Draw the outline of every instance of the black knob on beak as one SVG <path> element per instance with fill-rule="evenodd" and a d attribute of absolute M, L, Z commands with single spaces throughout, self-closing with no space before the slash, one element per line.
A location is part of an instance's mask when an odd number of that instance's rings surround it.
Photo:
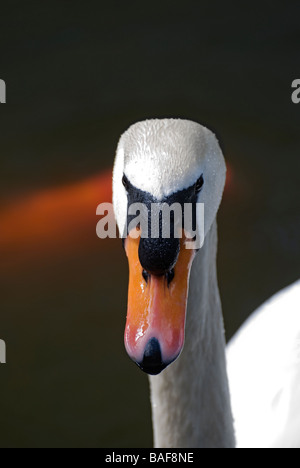
<path fill-rule="evenodd" d="M 144 353 L 143 360 L 141 363 L 137 363 L 142 370 L 148 374 L 152 375 L 156 375 L 163 371 L 167 366 L 162 360 L 161 350 L 159 342 L 156 338 L 151 338 L 147 344 Z"/>
<path fill-rule="evenodd" d="M 153 238 L 155 239 L 141 238 L 139 246 L 139 256 L 140 262 L 144 270 L 152 274 L 160 276 L 165 274 L 173 269 L 177 261 L 180 250 L 180 239 L 176 238 Z"/>

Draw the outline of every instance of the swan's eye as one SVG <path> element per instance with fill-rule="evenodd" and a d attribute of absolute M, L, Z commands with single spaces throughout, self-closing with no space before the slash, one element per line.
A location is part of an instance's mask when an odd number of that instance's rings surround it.
<path fill-rule="evenodd" d="M 128 190 L 130 185 L 129 181 L 124 173 L 122 180 L 122 183 L 126 190 L 127 192 Z"/>
<path fill-rule="evenodd" d="M 203 173 L 197 181 L 195 185 L 195 192 L 198 193 L 200 192 L 204 184 L 204 180 Z"/>

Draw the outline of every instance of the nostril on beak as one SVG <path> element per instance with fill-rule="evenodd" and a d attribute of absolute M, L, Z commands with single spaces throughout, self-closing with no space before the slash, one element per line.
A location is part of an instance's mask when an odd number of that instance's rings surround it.
<path fill-rule="evenodd" d="M 152 375 L 156 375 L 163 371 L 167 366 L 167 364 L 163 363 L 162 359 L 161 350 L 159 342 L 156 338 L 151 338 L 147 344 L 144 352 L 143 361 L 138 364 L 141 369 L 148 374 Z"/>

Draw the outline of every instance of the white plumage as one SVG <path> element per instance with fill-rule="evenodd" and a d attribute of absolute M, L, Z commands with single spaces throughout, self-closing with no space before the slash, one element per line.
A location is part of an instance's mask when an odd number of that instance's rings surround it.
<path fill-rule="evenodd" d="M 294 284 L 280 292 L 261 307 L 253 314 L 229 344 L 227 352 L 229 378 L 238 445 L 240 447 L 300 447 L 300 280 Z"/>

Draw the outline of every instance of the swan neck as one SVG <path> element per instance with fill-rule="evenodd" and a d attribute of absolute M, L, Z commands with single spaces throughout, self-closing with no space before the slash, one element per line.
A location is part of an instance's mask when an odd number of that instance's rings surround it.
<path fill-rule="evenodd" d="M 150 377 L 152 407 L 155 447 L 161 447 L 185 448 L 234 447 L 235 441 L 226 367 L 224 328 L 217 280 L 216 263 L 217 241 L 217 227 L 215 221 L 206 237 L 204 245 L 195 258 L 191 272 L 187 312 L 185 345 L 181 356 L 163 372 L 158 376 Z"/>

